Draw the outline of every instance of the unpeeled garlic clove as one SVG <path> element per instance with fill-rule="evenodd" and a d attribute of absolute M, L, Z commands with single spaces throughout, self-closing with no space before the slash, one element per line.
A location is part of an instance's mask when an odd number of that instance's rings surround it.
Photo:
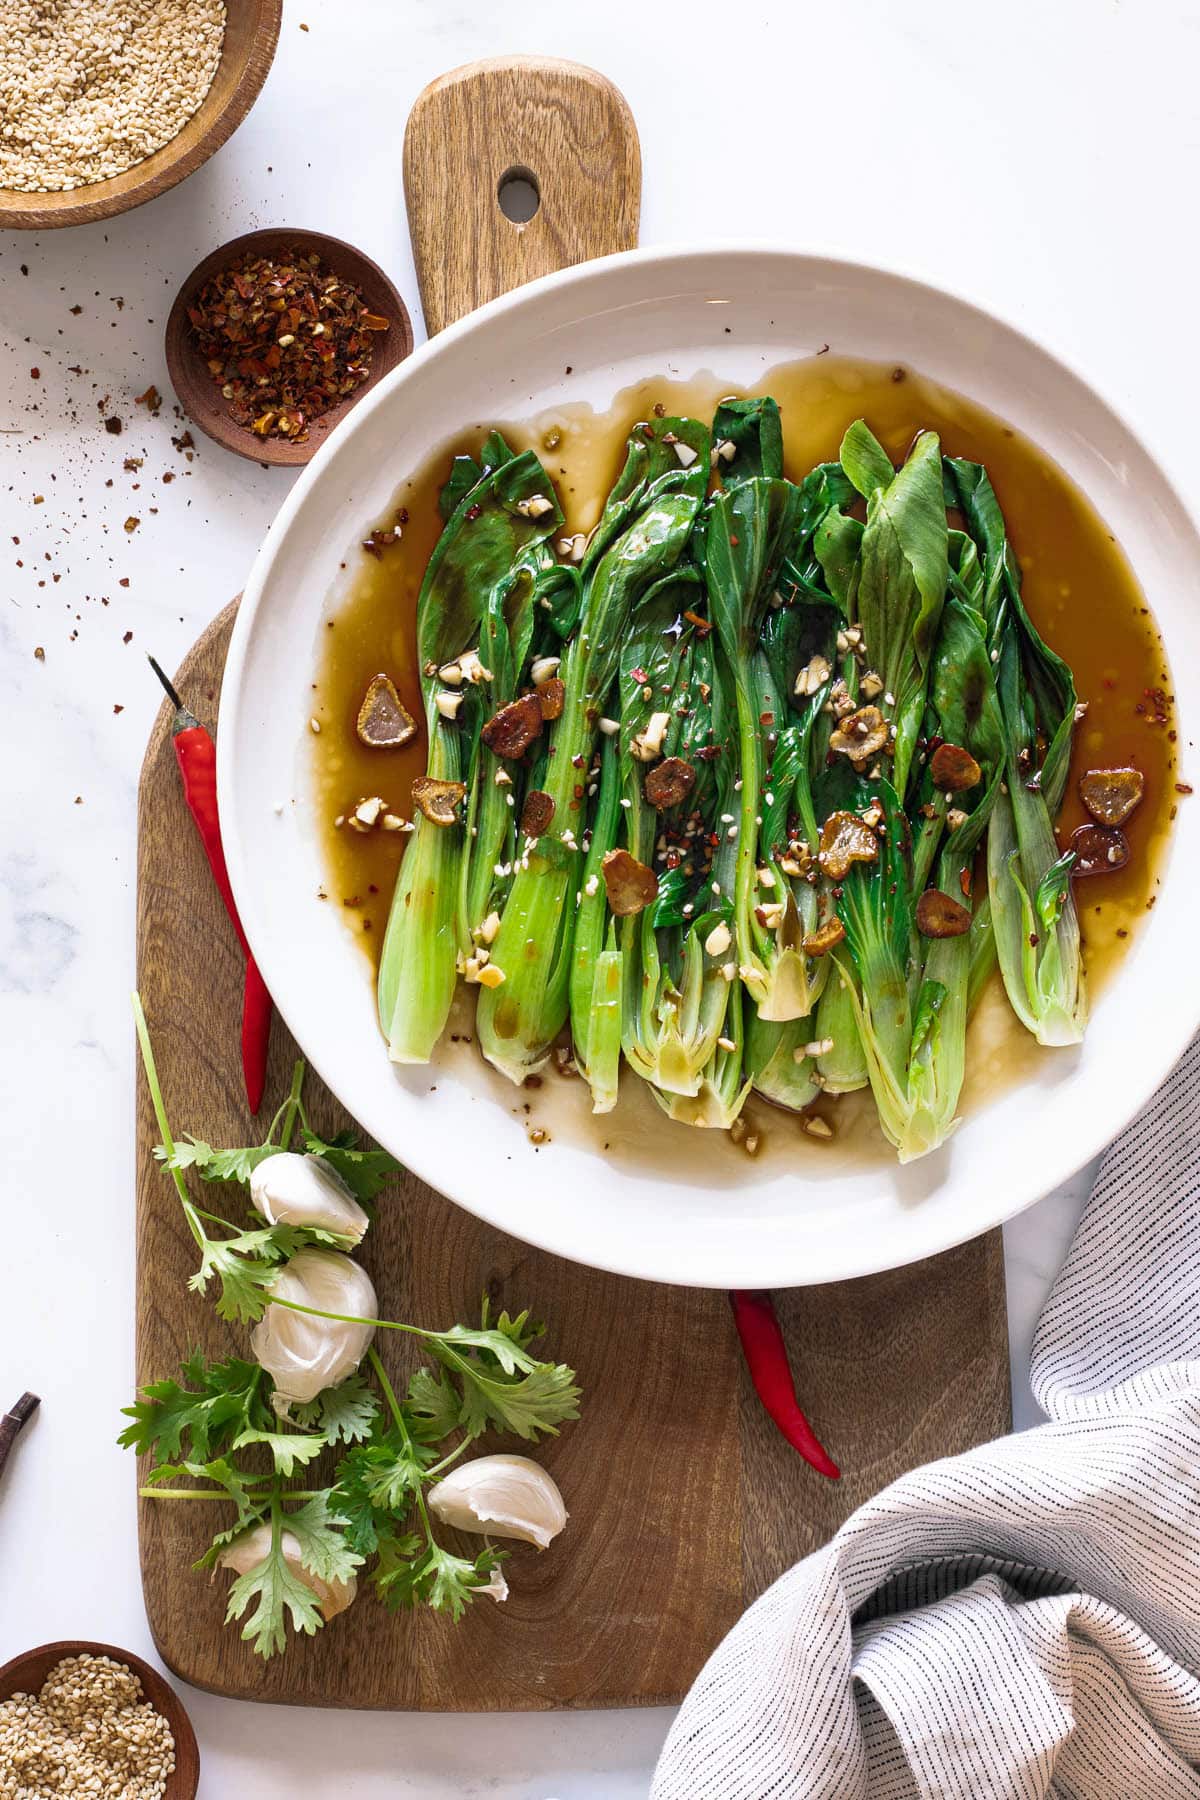
<path fill-rule="evenodd" d="M 476 1593 L 480 1596 L 488 1596 L 500 1604 L 509 1598 L 509 1589 L 501 1566 L 497 1565 L 490 1573 L 488 1582 L 477 1589 Z"/>
<path fill-rule="evenodd" d="M 465 1531 L 527 1541 L 544 1550 L 565 1525 L 568 1517 L 560 1490 L 547 1472 L 533 1460 L 517 1454 L 495 1454 L 460 1464 L 428 1492 L 428 1505 L 440 1522 Z"/>
<path fill-rule="evenodd" d="M 282 1151 L 261 1161 L 250 1176 L 250 1193 L 253 1206 L 268 1223 L 318 1228 L 346 1237 L 353 1245 L 360 1242 L 368 1227 L 370 1219 L 336 1171 L 320 1157 Z"/>
<path fill-rule="evenodd" d="M 271 1298 L 315 1309 L 319 1312 L 354 1316 L 350 1322 L 293 1311 L 284 1305 L 270 1304 L 251 1335 L 252 1354 L 274 1382 L 273 1404 L 277 1412 L 286 1413 L 290 1405 L 307 1403 L 357 1369 L 374 1335 L 379 1303 L 368 1274 L 349 1257 L 335 1250 L 303 1249 L 282 1266 L 271 1285 Z"/>
<path fill-rule="evenodd" d="M 327 1622 L 348 1608 L 356 1596 L 357 1584 L 353 1576 L 347 1581 L 325 1581 L 303 1565 L 299 1540 L 284 1528 L 280 1542 L 283 1557 L 295 1577 L 316 1595 L 322 1615 Z M 264 1561 L 270 1551 L 272 1539 L 271 1523 L 262 1523 L 239 1536 L 218 1556 L 218 1566 L 243 1576 Z"/>

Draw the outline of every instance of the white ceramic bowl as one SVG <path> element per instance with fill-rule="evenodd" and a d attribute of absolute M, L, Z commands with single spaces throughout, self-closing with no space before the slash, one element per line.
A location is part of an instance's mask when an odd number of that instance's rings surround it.
<path fill-rule="evenodd" d="M 670 367 L 684 376 L 709 368 L 733 386 L 830 342 L 838 353 L 903 362 L 968 395 L 1023 430 L 1076 480 L 1115 532 L 1153 606 L 1176 676 L 1200 667 L 1200 538 L 1169 481 L 1117 415 L 1079 378 L 1021 334 L 952 296 L 872 268 L 760 247 L 637 252 L 565 271 L 488 305 L 415 354 L 361 404 L 304 473 L 272 527 L 247 584 L 226 670 L 219 747 L 219 796 L 230 872 L 245 928 L 277 1005 L 314 1068 L 368 1131 L 436 1189 L 508 1232 L 570 1258 L 635 1276 L 713 1287 L 799 1285 L 864 1274 L 935 1253 L 1003 1221 L 1070 1176 L 1137 1112 L 1183 1050 L 1200 1016 L 1191 960 L 1200 865 L 1200 802 L 1181 808 L 1159 904 L 1096 1007 L 1083 1047 L 1038 1060 L 1037 1075 L 972 1114 L 941 1153 L 904 1169 L 808 1156 L 749 1162 L 706 1133 L 665 1125 L 643 1149 L 612 1129 L 607 1156 L 585 1134 L 559 1133 L 535 1155 L 509 1089 L 470 1053 L 435 1071 L 391 1068 L 377 1029 L 371 975 L 337 908 L 315 899 L 322 873 L 312 822 L 306 717 L 319 631 L 347 551 L 433 445 L 478 422 L 535 413 L 570 399 L 607 407 L 619 389 Z M 1181 697 L 1182 778 L 1199 784 L 1185 692 Z"/>

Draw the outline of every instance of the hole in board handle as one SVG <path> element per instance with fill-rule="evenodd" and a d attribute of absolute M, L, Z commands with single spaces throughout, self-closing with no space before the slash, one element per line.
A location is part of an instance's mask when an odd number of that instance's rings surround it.
<path fill-rule="evenodd" d="M 540 208 L 540 192 L 537 180 L 532 171 L 523 166 L 512 166 L 501 176 L 497 190 L 497 199 L 501 212 L 511 222 L 517 225 L 524 225 L 532 220 Z"/>

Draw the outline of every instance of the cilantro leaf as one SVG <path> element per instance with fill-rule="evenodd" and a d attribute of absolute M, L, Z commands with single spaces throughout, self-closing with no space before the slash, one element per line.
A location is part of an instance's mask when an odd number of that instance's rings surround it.
<path fill-rule="evenodd" d="M 282 1146 L 273 1143 L 223 1150 L 189 1134 L 175 1142 L 172 1155 L 161 1145 L 156 1146 L 154 1154 L 166 1167 L 181 1170 L 195 1169 L 205 1181 L 232 1182 L 247 1186 L 255 1168 L 268 1157 L 279 1153 Z"/>
<path fill-rule="evenodd" d="M 541 1435 L 557 1435 L 559 1424 L 578 1418 L 580 1389 L 574 1383 L 574 1371 L 564 1365 L 538 1364 L 526 1375 L 510 1377 L 488 1371 L 465 1362 L 460 1369 L 463 1383 L 462 1424 L 471 1436 L 478 1436 L 491 1425 L 536 1443 Z M 452 1352 L 435 1350 L 452 1368 Z"/>
<path fill-rule="evenodd" d="M 528 1312 L 512 1320 L 506 1312 L 490 1327 L 486 1302 L 480 1328 L 456 1325 L 446 1332 L 425 1336 L 430 1353 L 458 1380 L 462 1392 L 457 1422 L 475 1437 L 492 1425 L 534 1442 L 542 1434 L 557 1435 L 558 1424 L 577 1418 L 580 1391 L 571 1368 L 537 1360 L 526 1348 L 542 1327 L 528 1325 Z"/>
<path fill-rule="evenodd" d="M 388 1153 L 380 1149 L 362 1150 L 357 1148 L 354 1134 L 347 1132 L 337 1134 L 333 1139 L 324 1140 L 305 1125 L 302 1132 L 305 1148 L 309 1154 L 323 1158 L 342 1179 L 360 1202 L 367 1203 L 375 1199 L 390 1177 L 402 1171 L 402 1165 Z"/>
<path fill-rule="evenodd" d="M 378 1510 L 397 1514 L 410 1502 L 420 1488 L 424 1472 L 436 1458 L 432 1448 L 415 1442 L 403 1443 L 395 1433 L 390 1433 L 382 1443 L 370 1447 L 370 1470 L 366 1481 L 372 1505 Z"/>
<path fill-rule="evenodd" d="M 220 1316 L 230 1322 L 250 1323 L 260 1319 L 267 1305 L 266 1292 L 276 1271 L 274 1263 L 258 1258 L 243 1258 L 232 1248 L 210 1240 L 205 1244 L 201 1268 L 188 1280 L 191 1291 L 205 1292 L 209 1281 L 215 1276 L 221 1285 L 215 1308 Z"/>
<path fill-rule="evenodd" d="M 366 1555 L 375 1553 L 388 1533 L 388 1522 L 383 1515 L 378 1514 L 371 1497 L 370 1483 L 372 1472 L 368 1445 L 351 1450 L 337 1466 L 334 1500 L 338 1513 L 346 1522 L 346 1536 L 353 1549 Z"/>
<path fill-rule="evenodd" d="M 499 1560 L 498 1552 L 486 1548 L 474 1559 L 460 1558 L 430 1540 L 423 1545 L 411 1536 L 381 1546 L 380 1560 L 372 1578 L 384 1602 L 393 1609 L 410 1608 L 423 1601 L 434 1610 L 448 1612 L 456 1622 L 480 1588 L 486 1587 Z"/>
<path fill-rule="evenodd" d="M 189 1453 L 192 1459 L 205 1462 L 213 1451 L 227 1447 L 242 1430 L 269 1425 L 274 1417 L 263 1393 L 263 1370 L 256 1364 L 234 1359 L 209 1364 L 198 1349 L 181 1366 L 187 1386 L 169 1379 L 144 1386 L 141 1398 L 122 1412 L 133 1421 L 120 1433 L 119 1445 L 133 1448 L 140 1454 L 154 1451 L 167 1460 Z"/>
<path fill-rule="evenodd" d="M 408 1598 L 415 1559 L 423 1547 L 424 1540 L 415 1532 L 401 1533 L 384 1527 L 372 1549 L 378 1551 L 378 1560 L 370 1575 L 371 1582 L 392 1608 L 415 1604 L 416 1596 Z"/>
<path fill-rule="evenodd" d="M 346 1519 L 354 1547 L 369 1552 L 377 1547 L 381 1534 L 381 1525 L 389 1516 L 404 1513 L 420 1487 L 425 1469 L 437 1459 L 433 1448 L 417 1442 L 406 1443 L 395 1429 L 373 1443 L 361 1445 L 350 1451 L 338 1466 L 335 1499 L 339 1511 Z"/>
<path fill-rule="evenodd" d="M 304 1434 L 275 1431 L 267 1429 L 247 1429 L 235 1439 L 232 1448 L 236 1450 L 256 1445 L 264 1445 L 269 1448 L 275 1470 L 285 1478 L 291 1477 L 297 1468 L 306 1466 L 317 1458 L 326 1446 L 325 1438 L 318 1434 Z"/>
<path fill-rule="evenodd" d="M 226 1618 L 227 1623 L 243 1618 L 253 1603 L 258 1603 L 241 1629 L 242 1638 L 253 1643 L 254 1652 L 265 1659 L 286 1647 L 286 1616 L 290 1616 L 293 1630 L 312 1636 L 324 1623 L 317 1595 L 288 1565 L 282 1551 L 282 1531 L 275 1534 L 263 1560 L 237 1579 L 230 1590 Z"/>
<path fill-rule="evenodd" d="M 220 1240 L 205 1238 L 200 1269 L 190 1278 L 189 1287 L 194 1291 L 204 1293 L 214 1276 L 221 1285 L 215 1308 L 220 1316 L 230 1322 L 250 1323 L 260 1319 L 267 1305 L 267 1293 L 277 1273 L 277 1264 L 293 1256 L 312 1237 L 319 1235 L 283 1224 L 250 1228 Z"/>
<path fill-rule="evenodd" d="M 490 1555 L 486 1550 L 477 1558 L 470 1560 L 456 1556 L 431 1542 L 425 1562 L 424 1597 L 435 1611 L 447 1611 L 456 1622 L 460 1618 L 479 1587 L 487 1584 L 491 1565 L 486 1570 L 479 1565 Z"/>
<path fill-rule="evenodd" d="M 407 1408 L 412 1417 L 413 1433 L 423 1441 L 438 1442 L 458 1428 L 460 1421 L 461 1399 L 447 1372 L 420 1367 L 413 1373 L 408 1387 Z"/>
<path fill-rule="evenodd" d="M 332 1444 L 342 1440 L 348 1443 L 369 1439 L 379 1412 L 379 1403 L 362 1374 L 354 1373 L 338 1386 L 325 1390 L 312 1401 L 291 1407 L 291 1417 L 302 1426 L 322 1432 L 326 1442 Z"/>
<path fill-rule="evenodd" d="M 186 1476 L 212 1481 L 233 1499 L 238 1509 L 237 1531 L 244 1529 L 247 1516 L 256 1509 L 255 1498 L 248 1491 L 247 1482 L 253 1479 L 222 1457 L 203 1462 L 188 1460 L 178 1463 L 165 1463 L 157 1465 L 148 1475 L 146 1484 L 154 1486 Z"/>
<path fill-rule="evenodd" d="M 539 1366 L 538 1360 L 528 1352 L 527 1345 L 533 1334 L 524 1333 L 523 1324 L 527 1315 L 522 1314 L 515 1322 L 503 1313 L 494 1327 L 486 1324 L 477 1328 L 456 1324 L 446 1332 L 436 1334 L 440 1340 L 474 1349 L 483 1353 L 483 1360 L 510 1375 L 518 1371 L 529 1371 Z"/>
<path fill-rule="evenodd" d="M 349 1582 L 365 1559 L 349 1546 L 344 1530 L 345 1520 L 331 1506 L 331 1491 L 324 1491 L 284 1517 L 284 1528 L 292 1533 L 298 1542 L 303 1566 L 323 1581 Z"/>

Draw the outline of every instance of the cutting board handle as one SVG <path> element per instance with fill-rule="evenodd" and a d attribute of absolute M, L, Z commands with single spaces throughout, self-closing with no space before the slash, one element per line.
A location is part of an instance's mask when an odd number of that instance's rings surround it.
<path fill-rule="evenodd" d="M 607 78 L 581 65 L 550 58 L 517 56 L 476 61 L 439 77 L 420 93 L 409 116 L 404 145 L 404 180 L 409 223 L 426 326 L 431 336 L 477 307 L 530 280 L 588 259 L 636 247 L 640 211 L 641 157 L 636 125 L 624 97 Z"/>

